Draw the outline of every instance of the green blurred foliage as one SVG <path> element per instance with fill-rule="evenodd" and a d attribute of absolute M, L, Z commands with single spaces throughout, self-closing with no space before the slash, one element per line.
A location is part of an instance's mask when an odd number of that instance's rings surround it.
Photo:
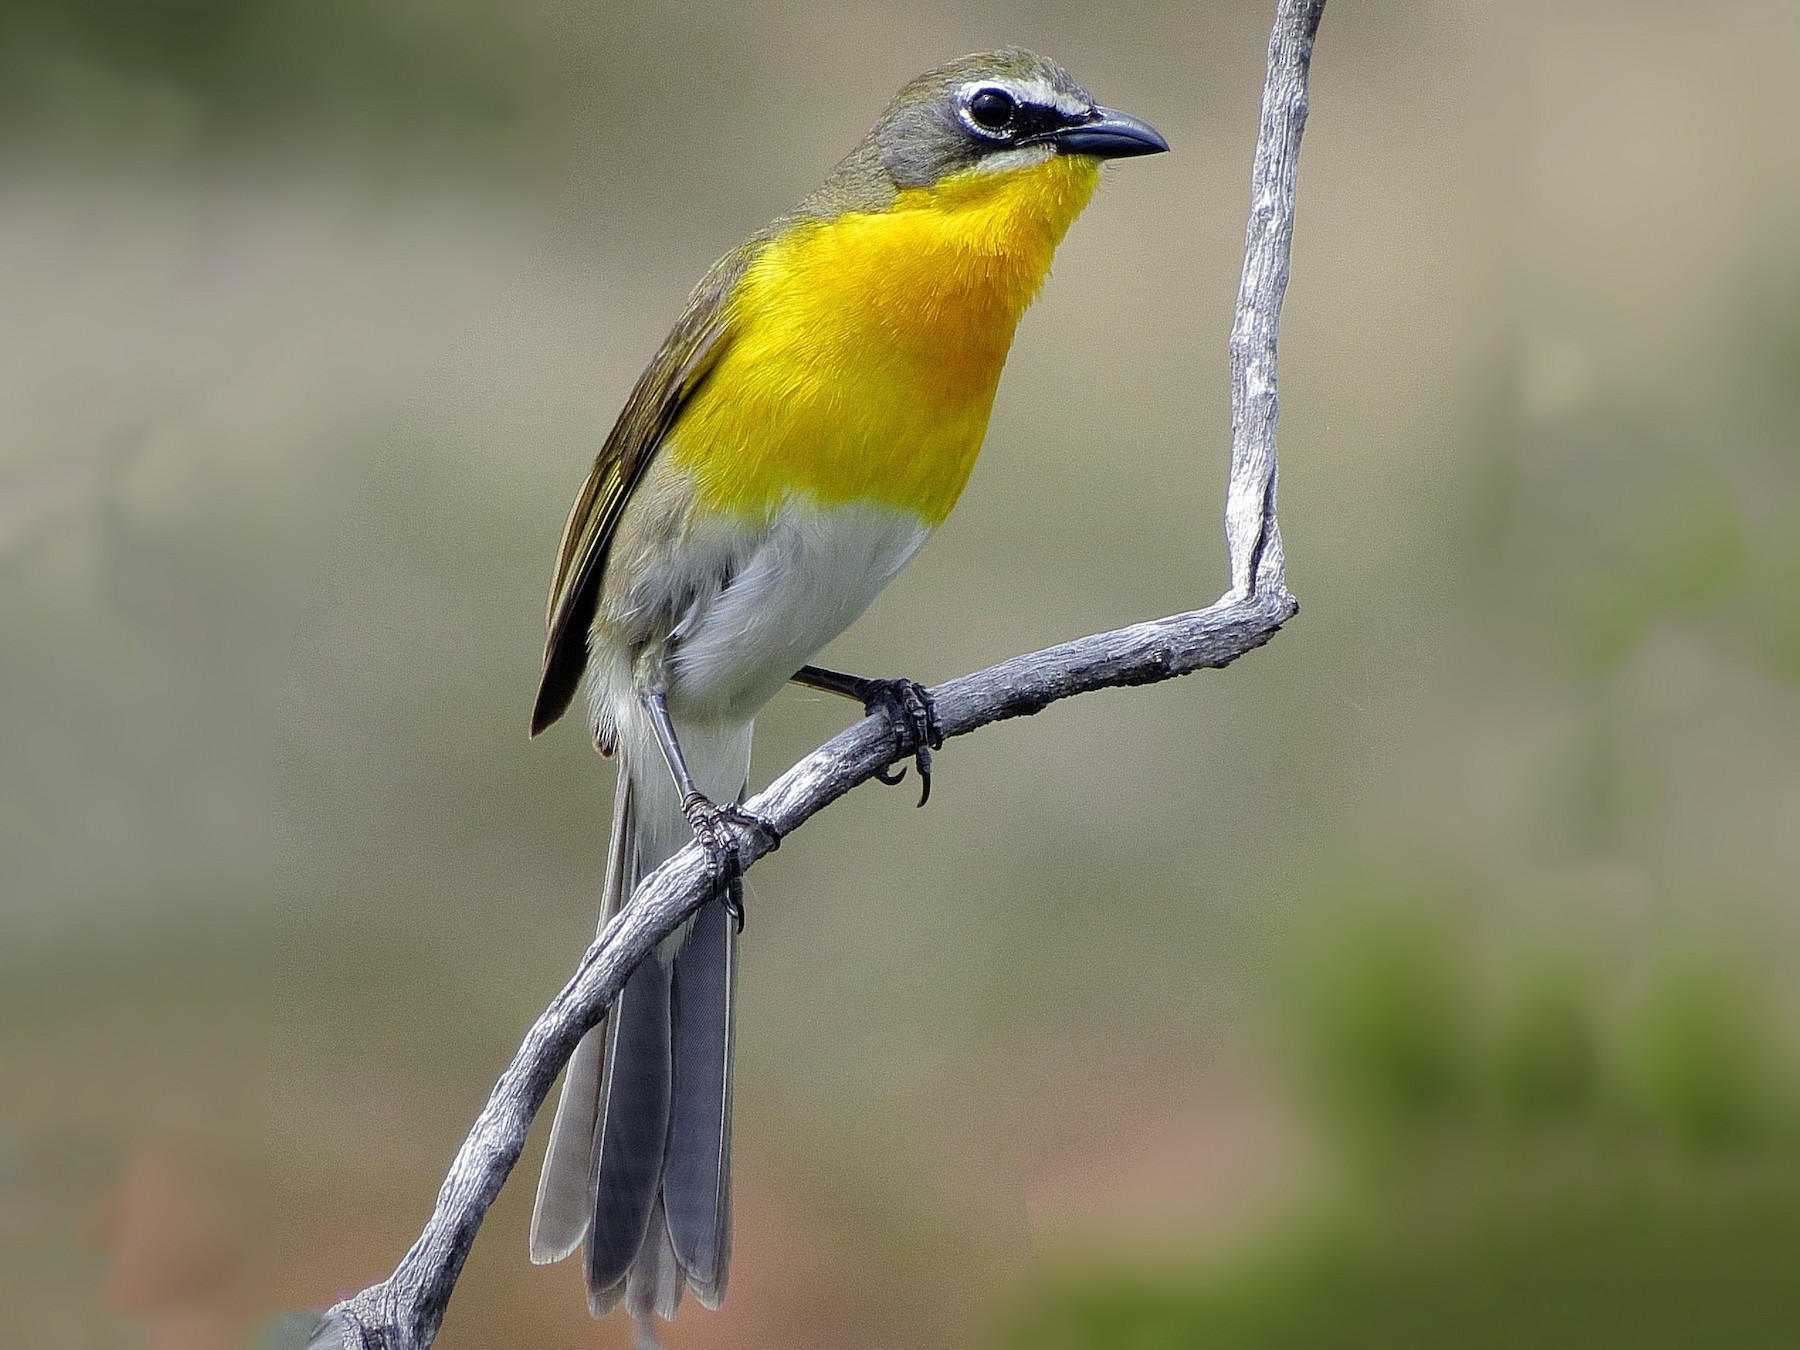
<path fill-rule="evenodd" d="M 1764 1042 L 1768 1019 L 1738 965 L 1699 967 L 1689 962 L 1659 976 L 1639 1016 L 1635 1045 L 1636 1071 L 1644 1101 L 1656 1119 L 1689 1146 L 1707 1149 L 1742 1143 L 1771 1130 L 1774 1081 L 1792 1078 L 1791 1065 L 1777 1066 Z"/>
<path fill-rule="evenodd" d="M 1769 673 L 1791 684 L 1800 684 L 1800 587 L 1793 583 L 1800 574 L 1800 503 L 1789 502 L 1766 533 L 1757 554 L 1753 584 L 1746 608 L 1753 626 L 1755 648 Z"/>
<path fill-rule="evenodd" d="M 1507 977 L 1446 936 L 1446 915 L 1468 912 L 1461 894 L 1411 887 L 1348 887 L 1341 933 L 1323 943 L 1329 966 L 1305 978 L 1299 1062 L 1338 1108 L 1325 1118 L 1356 1182 L 1346 1194 L 1235 1262 L 1090 1269 L 1043 1287 L 999 1342 L 1029 1350 L 1280 1350 L 1469 1347 L 1778 1347 L 1791 1335 L 1793 1263 L 1800 1260 L 1800 1157 L 1793 1123 L 1771 1085 L 1796 1079 L 1793 1058 L 1771 1046 L 1742 966 L 1673 958 L 1612 1035 L 1602 1033 L 1608 991 L 1573 960 L 1538 961 Z"/>
<path fill-rule="evenodd" d="M 1418 882 L 1389 889 L 1355 884 L 1340 894 L 1337 925 L 1310 939 L 1301 977 L 1290 982 L 1301 1014 L 1292 1020 L 1300 1064 L 1347 1140 L 1381 1143 L 1383 1159 L 1433 1136 L 1480 1135 L 1505 1120 L 1526 1131 L 1576 1122 L 1611 1131 L 1639 1118 L 1665 1144 L 1703 1148 L 1781 1135 L 1786 1108 L 1774 1085 L 1794 1079 L 1796 1066 L 1766 1030 L 1773 1024 L 1744 958 L 1701 963 L 1690 953 L 1673 954 L 1642 993 L 1604 986 L 1574 958 L 1546 960 L 1509 973 L 1481 954 L 1472 933 L 1455 933 L 1453 916 L 1470 912 L 1465 891 L 1453 885 L 1435 892 Z"/>
<path fill-rule="evenodd" d="M 1571 969 L 1551 969 L 1534 973 L 1506 1002 L 1493 1050 L 1493 1086 L 1500 1113 L 1525 1125 L 1577 1118 L 1594 1107 L 1603 1082 L 1595 1008 L 1583 977 Z"/>
<path fill-rule="evenodd" d="M 73 141 L 99 148 L 138 145 L 153 137 L 173 146 L 266 145 L 270 138 L 442 134 L 465 139 L 517 118 L 526 92 L 524 42 L 502 6 L 483 0 L 6 0 L 0 7 L 0 125 L 13 136 Z"/>
<path fill-rule="evenodd" d="M 1325 933 L 1311 935 L 1307 955 L 1295 981 L 1308 1062 L 1326 1097 L 1350 1119 L 1384 1137 L 1436 1124 L 1466 1104 L 1474 1087 L 1469 1078 L 1472 1007 L 1457 957 L 1442 926 L 1427 917 L 1439 893 L 1417 879 L 1384 883 L 1370 879 L 1333 892 Z"/>
<path fill-rule="evenodd" d="M 1791 1171 L 1728 1177 L 1725 1181 L 1639 1182 L 1604 1195 L 1412 1234 L 1388 1243 L 1359 1243 L 1341 1236 L 1222 1283 L 1208 1276 L 1159 1280 L 1131 1274 L 1109 1283 L 1077 1284 L 1037 1306 L 1005 1343 L 1020 1350 L 1439 1350 L 1451 1346 L 1469 1350 L 1697 1350 L 1710 1346 L 1773 1350 L 1792 1343 L 1793 1269 L 1800 1256 L 1800 1185 Z"/>
<path fill-rule="evenodd" d="M 1577 670 L 1600 675 L 1622 666 L 1659 620 L 1704 617 L 1736 592 L 1747 578 L 1748 546 L 1734 493 L 1721 473 L 1687 471 L 1647 485 L 1635 485 L 1627 510 L 1615 522 L 1616 534 L 1594 539 L 1600 551 L 1568 576 L 1570 657 Z"/>

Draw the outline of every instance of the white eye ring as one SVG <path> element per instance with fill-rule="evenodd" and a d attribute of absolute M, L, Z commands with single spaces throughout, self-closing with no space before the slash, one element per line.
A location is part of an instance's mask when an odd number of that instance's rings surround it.
<path fill-rule="evenodd" d="M 959 111 L 962 121 L 975 133 L 987 139 L 1007 140 L 1018 113 L 1020 100 L 1008 90 L 992 84 L 981 84 L 965 88 L 959 100 Z M 977 118 L 976 107 L 985 100 L 990 108 L 1004 107 L 1005 119 L 996 125 L 988 125 Z"/>

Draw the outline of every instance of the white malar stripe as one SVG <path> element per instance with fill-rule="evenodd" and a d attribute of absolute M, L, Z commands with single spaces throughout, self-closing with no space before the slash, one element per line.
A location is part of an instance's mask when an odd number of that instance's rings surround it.
<path fill-rule="evenodd" d="M 1041 142 L 1036 144 L 985 154 L 972 167 L 968 172 L 977 173 L 1001 173 L 1034 167 L 1046 162 L 1058 153 L 1054 146 Z"/>

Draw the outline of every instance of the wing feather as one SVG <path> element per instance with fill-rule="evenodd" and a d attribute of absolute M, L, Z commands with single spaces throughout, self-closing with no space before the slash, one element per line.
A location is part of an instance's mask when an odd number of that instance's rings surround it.
<path fill-rule="evenodd" d="M 572 702 L 587 661 L 587 633 L 597 606 L 606 556 L 622 514 L 644 472 L 693 395 L 706 380 L 729 342 L 731 319 L 729 300 L 739 279 L 768 241 L 761 234 L 715 263 L 691 295 L 682 316 L 638 380 L 575 500 L 562 534 L 548 605 L 546 650 L 530 727 L 534 736 L 558 719 Z"/>

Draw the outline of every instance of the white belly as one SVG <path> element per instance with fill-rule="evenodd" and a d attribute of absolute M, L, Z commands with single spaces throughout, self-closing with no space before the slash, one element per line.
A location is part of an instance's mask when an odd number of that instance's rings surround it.
<path fill-rule="evenodd" d="M 770 700 L 798 669 L 856 620 L 922 545 L 931 531 L 914 512 L 869 505 L 821 506 L 808 499 L 792 499 L 744 555 L 729 584 L 681 625 L 673 654 L 670 708 L 691 716 L 750 717 Z"/>
<path fill-rule="evenodd" d="M 911 511 L 863 504 L 826 507 L 809 498 L 795 497 L 766 526 L 733 519 L 697 523 L 690 519 L 639 554 L 628 545 L 608 572 L 590 652 L 589 698 L 596 729 L 635 721 L 641 679 L 640 652 L 661 653 L 669 708 L 679 723 L 748 722 L 813 655 L 855 621 L 929 536 L 930 529 Z"/>

